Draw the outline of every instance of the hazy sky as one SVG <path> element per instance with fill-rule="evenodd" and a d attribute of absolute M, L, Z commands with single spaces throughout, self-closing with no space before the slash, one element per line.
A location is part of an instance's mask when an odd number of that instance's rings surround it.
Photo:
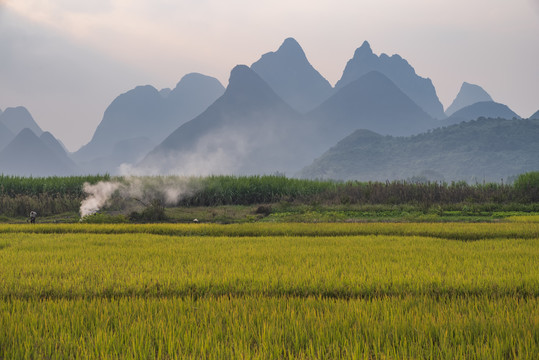
<path fill-rule="evenodd" d="M 464 81 L 481 85 L 495 100 L 506 104 L 524 118 L 539 109 L 539 0 L 256 0 L 0 0 L 0 109 L 21 105 L 26 106 L 40 126 L 61 139 L 72 152 L 89 141 L 106 108 L 116 96 L 138 85 L 150 84 L 158 88 L 173 87 L 186 73 L 197 72 L 217 77 L 226 87 L 230 70 L 237 64 L 252 64 L 264 53 L 276 50 L 286 37 L 293 37 L 300 43 L 312 65 L 333 84 L 339 79 L 346 63 L 364 40 L 368 40 L 375 53 L 399 54 L 409 61 L 419 75 L 431 78 L 444 107 L 448 107 Z"/>

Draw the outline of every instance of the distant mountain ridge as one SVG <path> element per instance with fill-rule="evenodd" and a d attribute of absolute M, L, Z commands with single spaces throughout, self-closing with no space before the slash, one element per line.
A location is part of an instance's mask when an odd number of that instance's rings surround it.
<path fill-rule="evenodd" d="M 34 132 L 38 137 L 44 132 L 35 121 L 30 113 L 26 108 L 22 106 L 17 107 L 9 107 L 4 110 L 0 115 L 0 123 L 3 123 L 13 134 L 17 134 L 24 129 L 28 128 Z"/>
<path fill-rule="evenodd" d="M 251 69 L 255 71 L 279 96 L 295 109 L 300 112 L 304 113 L 314 108 L 332 95 L 333 89 L 329 82 L 310 64 L 303 50 L 296 40 L 292 38 L 287 38 L 276 52 L 270 52 L 265 54 L 256 62 L 251 65 Z"/>
<path fill-rule="evenodd" d="M 223 93 L 224 88 L 217 79 L 197 73 L 192 73 L 184 76 L 173 90 L 165 93 L 160 92 L 151 85 L 139 86 L 117 97 L 108 107 L 90 142 L 81 148 L 73 155 L 75 159 L 96 172 L 114 172 L 121 163 L 133 161 L 137 161 L 179 126 L 197 115 L 201 112 Z M 119 144 L 129 144 L 130 152 L 126 152 Z"/>
<path fill-rule="evenodd" d="M 453 101 L 451 105 L 447 108 L 445 112 L 446 116 L 450 116 L 457 111 L 467 106 L 474 104 L 478 102 L 493 101 L 490 95 L 481 87 L 477 85 L 464 82 L 463 83 L 456 97 Z"/>
<path fill-rule="evenodd" d="M 304 117 L 298 113 L 278 96 L 262 78 L 245 65 L 238 65 L 231 72 L 229 84 L 223 95 L 201 114 L 178 128 L 157 147 L 149 153 L 138 167 L 154 172 L 170 171 L 185 174 L 201 173 L 206 174 L 258 174 L 295 171 L 303 164 L 307 164 L 310 156 L 305 147 L 301 130 L 305 129 Z"/>
<path fill-rule="evenodd" d="M 76 165 L 67 155 L 63 150 L 61 146 L 50 133 L 44 132 L 39 138 L 30 128 L 25 128 L 19 132 L 11 142 L 0 151 L 0 170 L 4 174 L 23 176 L 66 176 L 75 174 L 79 172 Z"/>
<path fill-rule="evenodd" d="M 250 66 L 239 65 L 232 69 L 226 90 L 217 79 L 197 73 L 184 75 L 174 89 L 166 88 L 159 90 L 150 85 L 138 86 L 116 97 L 107 108 L 90 141 L 70 156 L 59 140 L 49 133 L 43 131 L 24 107 L 8 108 L 0 112 L 0 173 L 5 169 L 23 174 L 42 175 L 57 171 L 58 175 L 81 172 L 119 174 L 171 174 L 194 175 L 227 174 L 243 175 L 283 173 L 293 175 L 303 168 L 303 174 L 318 172 L 320 177 L 366 175 L 355 171 L 356 163 L 371 176 L 402 178 L 412 170 L 438 178 L 448 178 L 453 170 L 457 176 L 467 176 L 473 167 L 466 165 L 467 157 L 475 158 L 484 174 L 496 174 L 483 157 L 491 156 L 512 161 L 515 168 L 524 162 L 512 157 L 511 149 L 493 155 L 475 147 L 474 137 L 482 137 L 482 130 L 488 135 L 500 119 L 521 119 L 508 106 L 492 101 L 478 101 L 492 98 L 481 87 L 465 82 L 447 112 L 455 111 L 447 119 L 430 79 L 419 76 L 408 62 L 398 55 L 375 55 L 367 41 L 355 51 L 334 88 L 310 63 L 298 42 L 288 37 L 276 51 L 266 53 Z M 438 137 L 431 141 L 423 132 L 434 128 L 433 134 L 444 134 L 456 144 L 460 141 L 455 134 L 473 143 L 467 147 L 463 145 L 456 150 L 460 155 L 450 154 L 446 157 L 461 164 L 449 167 L 444 154 L 430 148 L 436 140 L 445 147 L 446 138 Z M 343 156 L 332 157 L 336 164 L 324 163 L 336 150 L 360 149 L 343 161 Z M 526 151 L 535 151 L 533 144 L 516 150 L 523 159 L 530 160 Z M 438 132 L 462 122 L 471 122 L 475 126 L 459 125 L 454 132 Z M 437 160 L 417 155 L 420 151 L 433 153 Z M 407 139 L 428 139 L 423 143 L 406 143 Z M 515 128 L 500 126 L 498 130 L 512 132 Z M 481 119 L 479 128 L 474 120 L 483 117 L 490 119 Z M 466 149 L 475 149 L 477 155 L 469 154 Z M 501 138 L 491 137 L 492 141 L 503 142 Z M 531 126 L 522 131 L 535 131 Z M 318 157 L 312 166 L 305 167 Z M 539 117 L 539 111 L 530 117 Z M 404 155 L 417 156 L 415 160 Z"/>
<path fill-rule="evenodd" d="M 516 118 L 520 120 L 520 116 L 513 111 L 506 105 L 490 101 L 485 101 L 472 104 L 461 109 L 452 114 L 452 115 L 439 123 L 443 126 L 447 126 L 459 123 L 463 121 L 467 121 L 474 120 L 480 117 L 510 119 Z"/>
<path fill-rule="evenodd" d="M 539 120 L 513 120 L 480 118 L 480 119 L 438 129 L 418 135 L 403 138 L 384 136 L 360 129 L 344 139 L 299 173 L 301 177 L 312 178 L 326 178 L 347 180 L 351 179 L 363 181 L 405 179 L 424 174 L 435 174 L 446 181 L 461 180 L 472 182 L 492 181 L 499 182 L 502 178 L 506 179 L 510 176 L 539 169 Z"/>
<path fill-rule="evenodd" d="M 439 100 L 431 80 L 427 78 L 423 78 L 417 75 L 413 67 L 404 59 L 400 56 L 396 54 L 390 57 L 384 53 L 378 56 L 373 53 L 369 43 L 366 40 L 354 53 L 353 58 L 348 61 L 344 70 L 341 78 L 335 86 L 335 89 L 339 89 L 369 72 L 374 71 L 379 71 L 391 80 L 406 94 L 428 114 L 432 117 L 437 119 L 441 119 L 445 118 L 443 107 Z"/>
<path fill-rule="evenodd" d="M 390 79 L 380 72 L 372 71 L 340 88 L 336 93 L 308 115 L 316 126 L 319 126 L 323 137 L 320 141 L 327 145 L 326 149 L 357 129 L 366 129 L 383 134 L 400 136 L 418 133 L 433 127 L 436 122 L 393 83 Z"/>
<path fill-rule="evenodd" d="M 12 140 L 15 136 L 11 130 L 5 125 L 1 122 L 0 123 L 0 150 Z"/>

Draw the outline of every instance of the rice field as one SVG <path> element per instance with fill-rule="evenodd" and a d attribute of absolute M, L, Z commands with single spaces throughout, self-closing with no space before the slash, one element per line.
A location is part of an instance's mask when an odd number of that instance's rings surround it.
<path fill-rule="evenodd" d="M 151 359 L 331 359 L 444 358 L 539 359 L 539 222 L 528 219 L 503 223 L 476 224 L 380 223 L 348 224 L 251 224 L 219 225 L 194 224 L 110 225 L 79 224 L 63 225 L 0 225 L 0 359 L 142 358 Z"/>

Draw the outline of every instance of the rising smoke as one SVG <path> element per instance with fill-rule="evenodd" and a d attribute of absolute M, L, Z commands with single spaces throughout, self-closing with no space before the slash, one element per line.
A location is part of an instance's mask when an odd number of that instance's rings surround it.
<path fill-rule="evenodd" d="M 153 200 L 158 200 L 164 204 L 169 205 L 175 205 L 184 198 L 199 190 L 201 185 L 198 178 L 190 177 L 168 176 L 126 176 L 114 181 L 102 181 L 95 184 L 84 183 L 83 190 L 88 196 L 81 202 L 80 212 L 81 218 L 95 213 L 104 207 L 109 206 L 114 199 L 121 201 L 132 200 L 142 204 L 150 204 Z"/>

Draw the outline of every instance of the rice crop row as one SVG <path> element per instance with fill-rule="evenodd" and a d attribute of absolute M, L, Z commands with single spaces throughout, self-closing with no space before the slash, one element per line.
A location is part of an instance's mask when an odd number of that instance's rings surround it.
<path fill-rule="evenodd" d="M 530 221 L 536 217 L 523 217 L 521 222 L 516 216 L 511 222 L 489 223 L 271 223 L 221 224 L 83 224 L 40 224 L 32 226 L 25 224 L 0 225 L 0 234 L 18 233 L 51 234 L 147 234 L 177 236 L 221 236 L 238 237 L 249 236 L 254 237 L 267 236 L 335 236 L 376 235 L 412 236 L 419 236 L 468 241 L 486 239 L 507 238 L 534 239 L 539 238 L 539 221 Z"/>
<path fill-rule="evenodd" d="M 537 359 L 539 355 L 539 242 L 536 222 L 484 224 L 357 224 L 129 225 L 0 225 L 0 359 L 131 359 L 377 359 L 400 358 L 451 359 Z"/>
<path fill-rule="evenodd" d="M 201 237 L 193 236 L 175 237 L 145 234 L 37 234 L 13 233 L 0 239 L 0 298 L 42 299 L 47 298 L 79 298 L 139 296 L 187 296 L 196 297 L 219 296 L 274 296 L 351 298 L 410 295 L 454 296 L 483 295 L 496 297 L 509 295 L 518 297 L 539 296 L 539 239 L 497 239 L 468 242 L 449 241 L 444 239 L 412 236 L 385 236 L 307 237 L 271 236 L 265 237 Z"/>
<path fill-rule="evenodd" d="M 74 300 L 54 300 L 33 301 L 13 300 L 0 302 L 0 359 L 89 359 L 398 359 L 537 359 L 539 355 L 539 303 L 537 298 L 527 299 L 510 298 L 494 299 L 485 296 L 466 298 L 445 297 L 434 299 L 428 296 L 414 297 L 407 296 L 402 298 L 387 297 L 351 300 L 311 298 L 268 298 L 264 297 L 232 298 L 225 297 L 198 299 L 188 298 L 137 298 Z"/>

